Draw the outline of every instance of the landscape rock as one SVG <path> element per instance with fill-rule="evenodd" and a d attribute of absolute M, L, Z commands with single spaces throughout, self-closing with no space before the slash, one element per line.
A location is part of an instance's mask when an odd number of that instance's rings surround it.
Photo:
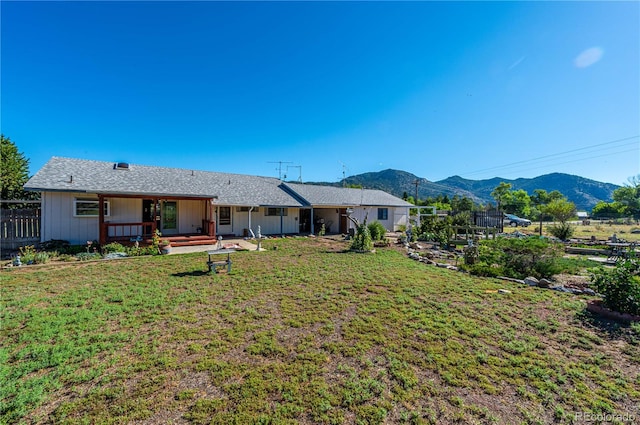
<path fill-rule="evenodd" d="M 552 284 L 552 282 L 547 279 L 543 278 L 544 279 L 540 279 L 538 283 L 538 286 L 542 288 L 549 288 Z"/>
<path fill-rule="evenodd" d="M 587 288 L 583 290 L 583 293 L 588 295 L 595 296 L 597 295 L 595 291 L 593 289 Z"/>
<path fill-rule="evenodd" d="M 524 280 L 518 279 L 502 276 L 498 276 L 497 278 L 499 279 L 508 281 L 518 283 L 523 284 L 525 283 Z"/>
<path fill-rule="evenodd" d="M 539 282 L 537 278 L 531 276 L 524 278 L 524 283 L 530 286 L 538 286 L 539 284 Z"/>

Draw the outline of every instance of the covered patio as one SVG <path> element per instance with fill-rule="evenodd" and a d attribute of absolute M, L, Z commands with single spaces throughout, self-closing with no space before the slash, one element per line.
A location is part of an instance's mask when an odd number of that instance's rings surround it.
<path fill-rule="evenodd" d="M 98 210 L 99 240 L 100 245 L 116 242 L 127 244 L 137 241 L 144 243 L 151 243 L 156 231 L 160 231 L 163 240 L 169 240 L 173 246 L 209 245 L 216 243 L 215 208 L 216 197 L 183 197 L 111 194 L 98 194 Z M 188 215 L 191 223 L 197 222 L 199 226 L 185 230 L 178 220 L 178 206 L 183 205 L 181 214 Z M 111 209 L 111 203 L 119 203 L 124 206 L 121 211 L 108 215 L 118 217 L 114 220 L 107 220 L 107 214 Z M 135 207 L 141 205 L 141 211 L 131 215 L 131 211 L 140 210 Z M 126 220 L 127 216 L 138 216 L 136 220 Z"/>

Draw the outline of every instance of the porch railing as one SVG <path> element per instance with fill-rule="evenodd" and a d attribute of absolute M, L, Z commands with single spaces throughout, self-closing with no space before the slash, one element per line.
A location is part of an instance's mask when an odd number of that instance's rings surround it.
<path fill-rule="evenodd" d="M 134 238 L 139 237 L 143 239 L 151 238 L 155 232 L 156 228 L 156 223 L 152 221 L 153 222 L 141 222 L 119 223 L 115 223 L 107 222 L 103 223 L 104 228 L 103 231 L 106 236 L 106 242 L 122 241 L 127 242 Z"/>

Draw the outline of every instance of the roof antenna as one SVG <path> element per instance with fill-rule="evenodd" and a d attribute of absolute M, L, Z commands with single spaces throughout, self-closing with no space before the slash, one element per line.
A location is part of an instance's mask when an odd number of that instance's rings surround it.
<path fill-rule="evenodd" d="M 71 175 L 70 174 L 70 178 L 68 183 L 73 183 L 73 176 Z"/>
<path fill-rule="evenodd" d="M 298 183 L 302 183 L 302 177 L 301 172 L 302 166 L 297 166 L 293 165 L 295 166 L 287 166 L 287 173 L 289 170 L 289 168 L 298 168 L 299 172 Z M 286 180 L 286 173 L 284 177 Z"/>
<path fill-rule="evenodd" d="M 268 163 L 275 163 L 279 164 L 279 167 L 277 168 L 279 173 L 279 180 L 282 180 L 282 164 L 290 164 L 293 162 L 285 161 L 268 161 Z"/>

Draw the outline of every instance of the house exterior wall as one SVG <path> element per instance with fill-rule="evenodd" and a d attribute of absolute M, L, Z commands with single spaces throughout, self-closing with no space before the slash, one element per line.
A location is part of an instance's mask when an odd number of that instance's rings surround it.
<path fill-rule="evenodd" d="M 72 193 L 42 192 L 41 241 L 46 241 L 54 239 L 66 240 L 73 244 L 84 244 L 89 240 L 93 241 L 99 239 L 99 217 L 74 217 L 74 200 L 79 199 L 93 199 L 97 200 L 97 196 L 84 193 Z M 110 206 L 110 215 L 104 219 L 113 222 L 136 222 L 141 220 L 141 199 L 108 199 Z"/>
<path fill-rule="evenodd" d="M 366 216 L 368 224 L 378 221 L 389 231 L 397 231 L 401 225 L 406 225 L 408 218 L 408 209 L 405 207 L 391 207 L 381 206 L 379 207 L 355 207 L 352 216 L 362 223 Z M 378 219 L 378 208 L 387 208 L 388 213 L 386 220 Z M 354 224 L 349 219 L 348 228 L 355 228 Z"/>
<path fill-rule="evenodd" d="M 392 226 L 394 227 L 387 229 L 393 231 L 398 231 L 401 226 L 407 226 L 408 222 L 408 207 L 397 207 L 393 208 L 390 208 L 390 216 L 393 209 L 393 221 Z"/>
<path fill-rule="evenodd" d="M 252 213 L 252 225 L 254 233 L 257 235 L 257 227 L 260 226 L 262 235 L 280 235 L 281 233 L 288 234 L 295 234 L 299 233 L 299 208 L 287 208 L 288 215 L 282 217 L 282 231 L 281 228 L 281 216 L 265 216 L 265 208 L 260 208 L 260 213 Z M 236 233 L 240 236 L 242 235 L 242 228 L 240 228 L 240 233 Z M 241 222 L 246 224 L 246 221 Z"/>
<path fill-rule="evenodd" d="M 205 215 L 205 208 L 204 201 L 200 200 L 178 200 L 178 233 L 198 233 L 198 228 L 202 228 L 202 221 Z"/>
<path fill-rule="evenodd" d="M 84 244 L 89 240 L 97 240 L 99 236 L 99 217 L 74 217 L 74 202 L 75 198 L 86 199 L 97 199 L 96 195 L 82 193 L 42 192 L 41 241 L 56 239 L 66 240 L 73 244 Z M 287 215 L 282 217 L 282 225 L 280 215 L 266 216 L 267 207 L 262 207 L 251 212 L 251 228 L 256 236 L 260 225 L 262 235 L 299 234 L 300 208 L 287 208 Z M 105 217 L 105 221 L 113 223 L 142 222 L 142 198 L 105 198 L 110 204 L 110 216 Z M 202 200 L 183 200 L 178 200 L 178 233 L 196 233 L 201 226 L 205 213 L 205 206 Z M 245 229 L 249 230 L 249 212 L 239 211 L 237 207 L 231 207 L 231 224 L 227 226 L 219 226 L 218 234 L 228 234 L 240 237 L 244 236 Z M 340 207 L 313 208 L 313 220 L 324 219 L 326 232 L 340 232 Z M 399 226 L 407 224 L 407 207 L 380 207 L 388 209 L 388 220 L 378 220 L 390 231 L 397 231 Z M 367 215 L 368 224 L 378 219 L 378 207 L 354 207 L 353 217 L 362 222 Z M 136 228 L 125 230 L 135 236 Z M 348 228 L 354 228 L 353 223 L 348 219 L 347 224 Z M 320 230 L 316 223 L 316 233 Z"/>
<path fill-rule="evenodd" d="M 41 242 L 55 239 L 68 241 L 72 244 L 85 244 L 89 240 L 97 240 L 99 236 L 98 221 L 97 217 L 73 217 L 74 201 L 75 198 L 92 198 L 83 193 L 69 193 L 43 192 L 41 197 L 42 201 L 41 228 Z"/>

